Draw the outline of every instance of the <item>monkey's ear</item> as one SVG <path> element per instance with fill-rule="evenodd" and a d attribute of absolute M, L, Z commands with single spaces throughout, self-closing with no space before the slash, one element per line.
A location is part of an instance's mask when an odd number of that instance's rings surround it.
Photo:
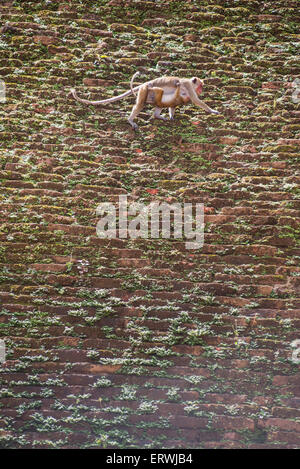
<path fill-rule="evenodd" d="M 197 77 L 193 77 L 192 79 L 192 83 L 195 84 L 197 83 Z"/>

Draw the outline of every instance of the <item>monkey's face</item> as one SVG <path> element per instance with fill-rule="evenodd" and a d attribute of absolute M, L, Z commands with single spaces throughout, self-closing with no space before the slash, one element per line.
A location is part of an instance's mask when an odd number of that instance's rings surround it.
<path fill-rule="evenodd" d="M 192 77 L 192 82 L 195 88 L 197 94 L 200 95 L 202 92 L 203 85 L 203 81 L 200 79 L 196 77 L 194 77 L 193 79 Z"/>
<path fill-rule="evenodd" d="M 196 90 L 196 91 L 199 96 L 202 92 L 203 84 L 202 82 L 201 85 L 200 83 Z"/>

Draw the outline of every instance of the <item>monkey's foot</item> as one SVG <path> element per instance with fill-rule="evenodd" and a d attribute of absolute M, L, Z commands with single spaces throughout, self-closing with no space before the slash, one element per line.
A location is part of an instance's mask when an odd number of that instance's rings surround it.
<path fill-rule="evenodd" d="M 138 129 L 138 125 L 136 123 L 129 120 L 128 121 L 129 125 L 130 124 L 134 131 L 137 131 Z"/>

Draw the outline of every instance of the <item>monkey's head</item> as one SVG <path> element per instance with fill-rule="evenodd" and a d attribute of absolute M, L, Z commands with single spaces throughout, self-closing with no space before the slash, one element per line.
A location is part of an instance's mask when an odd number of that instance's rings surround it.
<path fill-rule="evenodd" d="M 198 95 L 200 95 L 202 92 L 203 84 L 204 84 L 202 80 L 197 77 L 193 77 L 191 80 L 193 84 Z"/>

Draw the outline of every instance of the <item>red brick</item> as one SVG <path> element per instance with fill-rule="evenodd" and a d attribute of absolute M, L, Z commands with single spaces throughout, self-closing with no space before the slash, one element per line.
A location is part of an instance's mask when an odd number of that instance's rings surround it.
<path fill-rule="evenodd" d="M 244 430 L 246 429 L 254 431 L 255 427 L 255 425 L 254 420 L 244 417 L 236 417 L 218 416 L 214 418 L 213 424 L 214 428 L 219 428 L 219 429 L 223 428 L 227 430 Z"/>
<path fill-rule="evenodd" d="M 276 386 L 280 386 L 285 385 L 289 383 L 289 377 L 287 376 L 274 376 L 273 381 L 273 385 Z"/>
<path fill-rule="evenodd" d="M 292 420 L 283 419 L 279 418 L 269 418 L 265 420 L 259 420 L 258 425 L 262 428 L 270 428 L 268 427 L 274 428 L 278 428 L 281 430 L 300 432 L 300 423 Z"/>
<path fill-rule="evenodd" d="M 41 42 L 43 45 L 56 44 L 60 41 L 59 40 L 57 37 L 53 36 L 47 36 L 37 35 L 39 36 L 34 36 L 34 38 L 33 38 L 35 42 Z"/>

